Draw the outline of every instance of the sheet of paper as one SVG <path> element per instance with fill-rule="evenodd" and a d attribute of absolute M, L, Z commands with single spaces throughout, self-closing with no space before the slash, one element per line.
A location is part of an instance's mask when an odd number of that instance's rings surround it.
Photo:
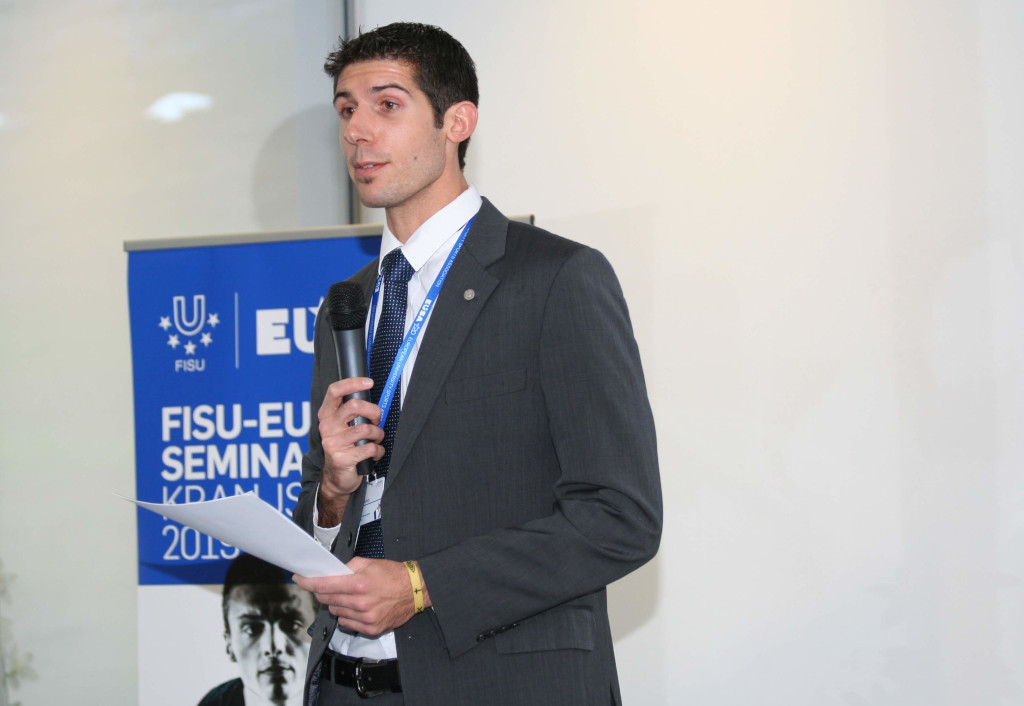
<path fill-rule="evenodd" d="M 293 522 L 250 491 L 248 493 L 202 502 L 183 504 L 163 504 L 140 501 L 117 495 L 141 507 L 181 523 L 289 571 L 308 577 L 342 575 L 352 573 L 345 564 Z"/>

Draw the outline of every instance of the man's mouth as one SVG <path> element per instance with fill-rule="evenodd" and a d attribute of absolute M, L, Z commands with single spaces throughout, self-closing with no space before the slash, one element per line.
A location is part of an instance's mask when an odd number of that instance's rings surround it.
<path fill-rule="evenodd" d="M 274 661 L 268 668 L 261 670 L 260 674 L 269 677 L 272 682 L 278 682 L 283 681 L 294 675 L 295 669 L 289 665 L 279 661 Z"/>
<path fill-rule="evenodd" d="M 274 660 L 269 667 L 260 670 L 260 674 L 268 674 L 272 676 L 284 676 L 286 672 L 290 672 L 295 673 L 295 667 L 280 660 Z"/>

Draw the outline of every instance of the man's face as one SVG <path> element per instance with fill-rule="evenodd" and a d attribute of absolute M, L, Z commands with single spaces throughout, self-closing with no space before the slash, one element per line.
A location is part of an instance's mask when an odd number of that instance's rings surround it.
<path fill-rule="evenodd" d="M 341 121 L 341 143 L 350 174 L 364 204 L 371 207 L 393 208 L 430 201 L 432 189 L 444 173 L 449 157 L 443 129 L 435 127 L 434 115 L 428 98 L 416 85 L 413 67 L 402 62 L 387 60 L 356 62 L 346 67 L 337 80 L 335 106 Z"/>
<path fill-rule="evenodd" d="M 247 689 L 256 692 L 271 703 L 282 704 L 297 694 L 301 700 L 308 649 L 306 628 L 314 618 L 309 595 L 293 584 L 281 585 L 239 585 L 232 588 L 228 600 L 227 620 L 228 631 L 225 635 L 229 652 L 238 663 L 243 683 Z"/>

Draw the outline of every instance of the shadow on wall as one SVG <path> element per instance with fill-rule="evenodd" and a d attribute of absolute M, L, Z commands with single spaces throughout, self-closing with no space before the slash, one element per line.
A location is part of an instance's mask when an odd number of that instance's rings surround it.
<path fill-rule="evenodd" d="M 271 132 L 256 157 L 253 169 L 251 186 L 255 220 L 260 230 L 281 230 L 297 228 L 348 224 L 347 193 L 348 178 L 338 138 L 338 121 L 330 105 L 325 103 L 305 110 L 290 117 Z"/>

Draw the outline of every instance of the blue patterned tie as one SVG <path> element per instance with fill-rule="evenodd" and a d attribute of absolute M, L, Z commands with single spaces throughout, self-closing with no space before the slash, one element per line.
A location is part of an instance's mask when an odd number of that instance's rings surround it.
<path fill-rule="evenodd" d="M 382 275 L 384 286 L 382 307 L 374 338 L 370 364 L 370 377 L 375 381 L 370 393 L 371 402 L 378 403 L 405 332 L 405 321 L 407 302 L 407 285 L 414 271 L 400 249 L 396 248 L 385 257 L 382 264 Z M 384 456 L 374 466 L 375 476 L 386 476 L 390 463 L 393 444 L 399 421 L 401 406 L 401 384 L 396 388 L 384 430 Z M 355 555 L 373 558 L 384 558 L 385 554 L 380 519 L 361 525 L 355 550 Z"/>

